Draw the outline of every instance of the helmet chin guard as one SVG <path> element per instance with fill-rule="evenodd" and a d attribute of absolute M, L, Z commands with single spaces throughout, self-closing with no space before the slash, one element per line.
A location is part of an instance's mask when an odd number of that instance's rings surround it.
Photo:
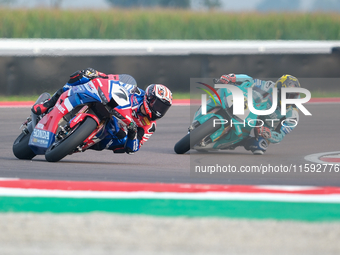
<path fill-rule="evenodd" d="M 282 88 L 301 88 L 301 86 L 297 78 L 291 75 L 287 74 L 282 76 L 276 81 L 275 86 L 278 90 L 279 98 L 280 105 L 281 103 L 281 92 Z M 286 98 L 291 99 L 295 99 L 300 98 L 300 94 L 298 93 L 288 93 L 286 96 Z M 288 104 L 287 107 L 289 106 Z"/>

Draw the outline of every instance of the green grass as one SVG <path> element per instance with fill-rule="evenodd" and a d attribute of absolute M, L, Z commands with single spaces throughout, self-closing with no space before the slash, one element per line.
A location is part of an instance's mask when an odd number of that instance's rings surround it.
<path fill-rule="evenodd" d="M 0 8 L 0 38 L 60 38 L 81 39 L 85 38 L 94 39 L 204 39 L 240 40 L 244 39 L 263 40 L 273 39 L 288 40 L 340 40 L 340 14 L 335 13 L 229 13 L 216 11 L 212 12 L 203 12 L 184 10 L 158 9 L 110 9 L 103 11 L 96 10 L 84 12 L 77 10 L 24 9 L 26 10 Z"/>
<path fill-rule="evenodd" d="M 185 92 L 181 93 L 175 93 L 177 92 L 173 93 L 173 99 L 190 99 L 190 94 L 189 92 L 187 93 L 183 93 Z"/>
<path fill-rule="evenodd" d="M 340 91 L 334 91 L 330 92 L 328 91 L 324 92 L 326 91 L 311 91 L 312 98 L 321 98 L 336 97 L 340 97 Z"/>
<path fill-rule="evenodd" d="M 39 95 L 22 96 L 6 96 L 0 95 L 0 101 L 36 101 L 39 96 Z"/>

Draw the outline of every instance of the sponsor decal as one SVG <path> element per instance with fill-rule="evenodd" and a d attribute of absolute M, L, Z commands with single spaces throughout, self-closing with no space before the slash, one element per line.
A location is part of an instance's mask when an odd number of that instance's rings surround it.
<path fill-rule="evenodd" d="M 47 131 L 36 129 L 34 129 L 33 133 L 33 137 L 35 138 L 46 139 L 44 140 L 49 140 L 49 132 Z"/>
<path fill-rule="evenodd" d="M 158 88 L 157 92 L 158 94 L 161 98 L 164 97 L 164 89 L 162 88 Z"/>
<path fill-rule="evenodd" d="M 88 82 L 87 84 L 84 84 L 84 86 L 86 89 L 87 90 L 92 93 L 96 94 L 96 89 L 92 82 Z"/>
<path fill-rule="evenodd" d="M 57 106 L 57 107 L 60 112 L 64 114 L 65 112 L 65 108 L 64 108 L 60 105 Z"/>
<path fill-rule="evenodd" d="M 163 100 L 165 100 L 171 103 L 172 101 L 172 95 L 169 89 L 162 85 L 158 84 L 156 84 L 155 88 L 154 86 L 155 94 L 158 98 L 159 98 Z"/>
<path fill-rule="evenodd" d="M 63 102 L 61 98 L 56 104 L 57 109 L 63 114 L 65 114 L 65 110 L 67 110 L 61 106 L 62 101 Z"/>
<path fill-rule="evenodd" d="M 148 118 L 146 117 L 144 117 L 144 121 L 146 124 L 144 125 L 150 125 L 150 122 Z"/>
<path fill-rule="evenodd" d="M 113 140 L 111 140 L 106 144 L 105 148 L 107 149 L 113 144 Z"/>
<path fill-rule="evenodd" d="M 51 138 L 53 138 L 50 136 L 50 132 L 48 131 L 38 129 L 34 129 L 32 134 L 31 139 L 29 144 L 32 145 L 40 147 L 44 147 L 46 148 L 49 146 Z"/>

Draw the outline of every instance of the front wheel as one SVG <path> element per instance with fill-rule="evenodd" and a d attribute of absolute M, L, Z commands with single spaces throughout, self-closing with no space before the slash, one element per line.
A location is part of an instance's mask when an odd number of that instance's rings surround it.
<path fill-rule="evenodd" d="M 56 142 L 51 145 L 47 150 L 45 154 L 45 157 L 47 161 L 52 162 L 56 162 L 60 160 L 69 154 L 73 152 L 75 148 L 81 144 L 86 138 L 90 136 L 92 132 L 96 129 L 97 125 L 96 121 L 94 119 L 87 117 L 84 122 L 77 127 L 76 128 L 71 134 L 62 140 Z"/>
<path fill-rule="evenodd" d="M 15 156 L 19 159 L 26 159 L 30 160 L 36 156 L 36 155 L 29 146 L 28 144 L 29 142 L 31 133 L 25 134 L 27 133 L 21 133 L 14 142 L 13 145 L 12 149 Z"/>
<path fill-rule="evenodd" d="M 194 129 L 180 140 L 181 141 L 178 141 L 174 147 L 174 151 L 178 154 L 183 154 L 190 150 L 193 146 L 199 142 L 205 137 L 213 133 L 218 130 L 221 126 L 222 125 L 215 125 L 215 128 L 214 125 L 214 120 L 219 118 L 215 117 L 212 117 L 204 123 Z"/>

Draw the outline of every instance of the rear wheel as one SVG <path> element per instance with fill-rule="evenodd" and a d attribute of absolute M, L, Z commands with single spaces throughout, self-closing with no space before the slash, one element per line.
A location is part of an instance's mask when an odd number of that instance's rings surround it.
<path fill-rule="evenodd" d="M 26 159 L 30 160 L 36 156 L 36 155 L 28 145 L 30 137 L 30 133 L 26 134 L 27 133 L 21 133 L 14 142 L 13 145 L 12 149 L 15 156 L 19 159 Z"/>
<path fill-rule="evenodd" d="M 77 146 L 81 145 L 84 140 L 95 130 L 97 126 L 97 123 L 94 119 L 87 117 L 84 122 L 75 128 L 75 130 L 71 131 L 70 135 L 63 139 L 52 144 L 47 150 L 45 154 L 45 157 L 47 161 L 52 162 L 56 162 L 60 160 L 66 156 L 74 151 L 77 147 Z"/>
<path fill-rule="evenodd" d="M 214 120 L 219 118 L 215 117 L 212 117 L 207 121 L 191 131 L 190 133 L 185 136 L 179 141 L 175 144 L 174 151 L 178 154 L 183 154 L 190 150 L 193 146 L 199 142 L 205 137 L 213 133 L 218 130 L 221 126 L 222 125 L 215 125 L 215 128 L 214 125 Z"/>

